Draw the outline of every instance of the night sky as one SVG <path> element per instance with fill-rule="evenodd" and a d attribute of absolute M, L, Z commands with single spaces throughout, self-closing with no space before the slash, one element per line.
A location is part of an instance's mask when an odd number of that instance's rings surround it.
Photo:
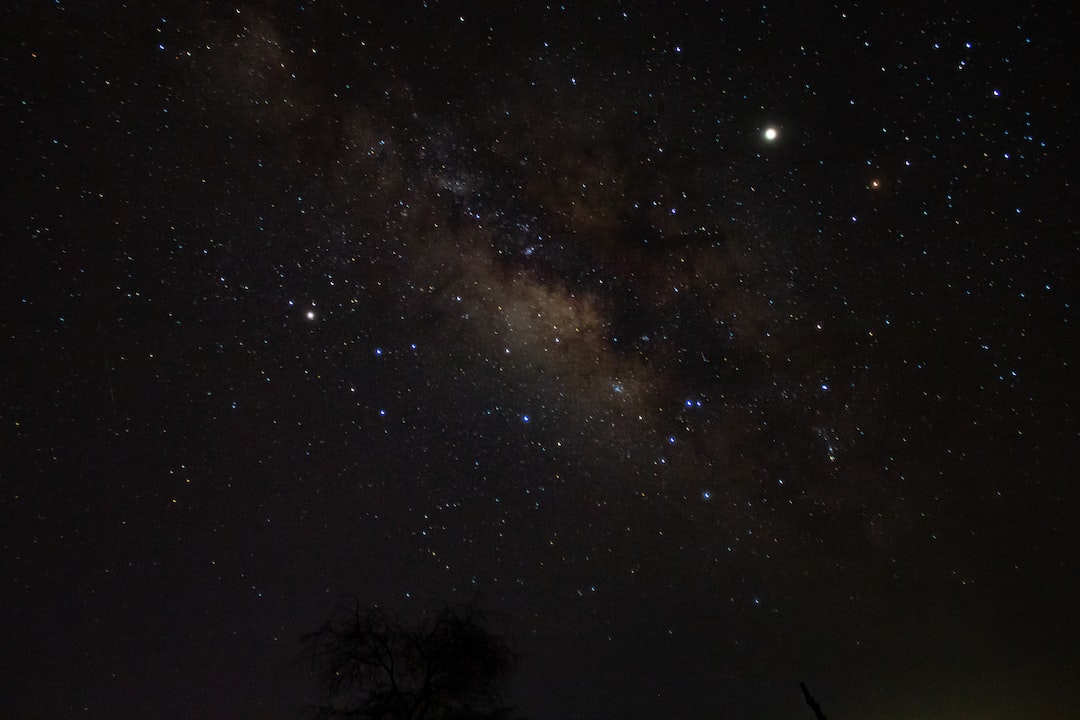
<path fill-rule="evenodd" d="M 508 696 L 532 720 L 812 718 L 798 686 L 804 680 L 830 718 L 1080 718 L 1079 319 L 1077 12 L 1071 3 L 845 3 L 437 2 L 96 2 L 25 0 L 0 9 L 0 105 L 3 111 L 3 369 L 0 380 L 0 716 L 14 718 L 298 718 L 313 689 L 299 641 L 350 595 L 410 619 L 443 603 L 477 601 L 522 657 Z"/>

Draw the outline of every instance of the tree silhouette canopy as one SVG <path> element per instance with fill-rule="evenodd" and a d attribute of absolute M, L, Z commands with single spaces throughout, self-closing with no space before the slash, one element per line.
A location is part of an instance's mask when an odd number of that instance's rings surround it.
<path fill-rule="evenodd" d="M 413 627 L 400 624 L 380 608 L 363 608 L 356 602 L 350 607 L 343 607 L 334 619 L 306 637 L 314 667 L 322 682 L 323 698 L 312 708 L 317 719 L 358 718 L 366 720 L 500 720 L 511 717 L 512 708 L 503 704 L 502 688 L 516 664 L 516 657 L 504 639 L 487 630 L 485 616 L 473 606 L 448 606 Z"/>

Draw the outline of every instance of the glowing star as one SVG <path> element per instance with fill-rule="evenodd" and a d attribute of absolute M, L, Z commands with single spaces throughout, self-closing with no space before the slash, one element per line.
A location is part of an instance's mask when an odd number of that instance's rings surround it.
<path fill-rule="evenodd" d="M 778 137 L 778 130 L 774 127 L 768 127 L 763 131 L 763 136 L 765 140 L 771 142 L 775 141 Z"/>

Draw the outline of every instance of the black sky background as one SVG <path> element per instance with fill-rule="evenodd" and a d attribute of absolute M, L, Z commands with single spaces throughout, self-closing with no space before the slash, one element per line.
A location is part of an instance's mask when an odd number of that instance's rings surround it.
<path fill-rule="evenodd" d="M 772 718 L 809 716 L 797 685 L 804 679 L 831 718 L 1077 718 L 1077 571 L 1076 192 L 1075 12 L 1069 4 L 773 5 L 601 3 L 21 3 L 2 10 L 4 337 L 0 449 L 0 655 L 5 717 L 297 718 L 311 691 L 298 640 L 349 594 L 413 618 L 442 602 L 480 601 L 524 658 L 510 696 L 530 718 Z"/>

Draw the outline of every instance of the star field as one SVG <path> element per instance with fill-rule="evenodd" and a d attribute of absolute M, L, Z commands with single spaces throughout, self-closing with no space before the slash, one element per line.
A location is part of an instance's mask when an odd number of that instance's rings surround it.
<path fill-rule="evenodd" d="M 0 100 L 12 130 L 6 137 L 3 422 L 0 500 L 1 671 L 14 681 L 5 705 L 13 717 L 299 717 L 313 689 L 298 643 L 348 595 L 411 617 L 444 602 L 480 602 L 523 658 L 509 695 L 526 718 L 750 718 L 810 715 L 797 684 L 804 679 L 830 717 L 1076 717 L 1078 604 L 1076 316 L 1075 90 L 1066 59 L 1078 18 L 1066 2 L 1015 8 L 691 4 L 662 9 L 639 3 L 108 3 L 108 10 L 59 1 L 3 9 Z"/>

